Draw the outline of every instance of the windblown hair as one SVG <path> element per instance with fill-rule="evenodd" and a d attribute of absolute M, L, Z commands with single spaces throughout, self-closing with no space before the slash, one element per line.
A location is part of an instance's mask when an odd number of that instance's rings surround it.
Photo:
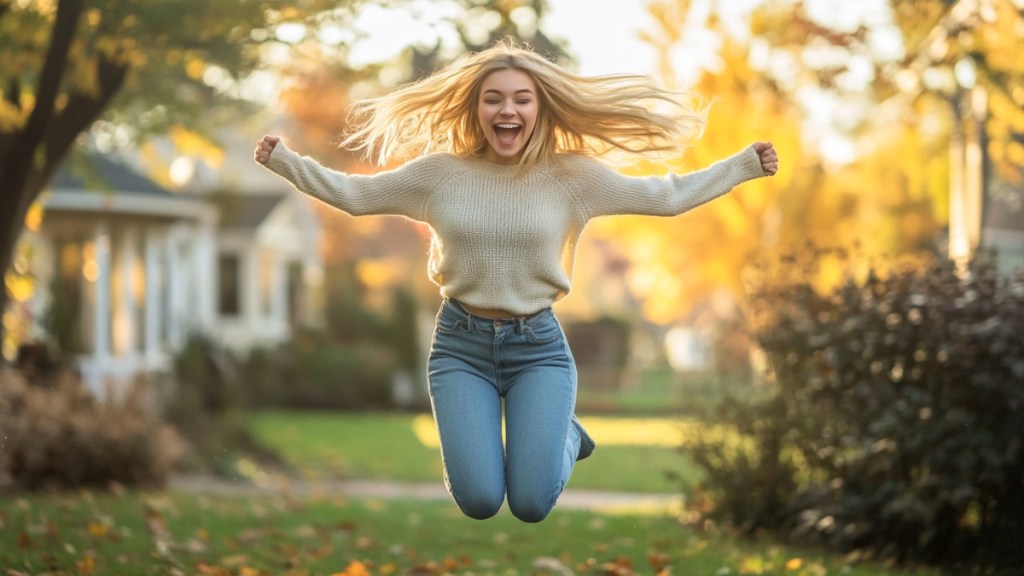
<path fill-rule="evenodd" d="M 352 129 L 341 142 L 342 147 L 363 153 L 370 160 L 382 165 L 394 158 L 404 158 L 432 152 L 447 152 L 462 156 L 481 154 L 486 150 L 487 141 L 479 123 L 477 109 L 481 86 L 485 77 L 496 70 L 514 69 L 522 71 L 533 79 L 538 90 L 539 112 L 534 132 L 525 149 L 521 162 L 525 166 L 564 152 L 599 156 L 615 150 L 639 154 L 679 150 L 701 136 L 705 125 L 705 111 L 692 96 L 663 89 L 645 76 L 627 74 L 587 77 L 571 73 L 511 40 L 504 40 L 483 51 L 465 56 L 433 74 L 383 96 L 354 103 L 350 118 Z"/>

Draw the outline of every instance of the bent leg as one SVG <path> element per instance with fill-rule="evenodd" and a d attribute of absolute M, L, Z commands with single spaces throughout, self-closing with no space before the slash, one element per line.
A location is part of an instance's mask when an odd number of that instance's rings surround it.
<path fill-rule="evenodd" d="M 485 519 L 495 515 L 501 507 L 505 494 L 505 467 L 501 436 L 501 400 L 493 384 L 478 375 L 458 357 L 446 355 L 432 357 L 429 364 L 430 396 L 434 416 L 440 438 L 446 486 L 463 513 L 472 518 Z"/>
<path fill-rule="evenodd" d="M 517 518 L 527 522 L 538 522 L 544 519 L 554 506 L 569 478 L 580 451 L 581 438 L 578 429 L 572 423 L 576 390 L 576 372 L 570 356 L 567 364 L 559 366 L 542 366 L 524 372 L 506 394 L 505 416 L 506 424 L 508 501 L 510 509 Z"/>

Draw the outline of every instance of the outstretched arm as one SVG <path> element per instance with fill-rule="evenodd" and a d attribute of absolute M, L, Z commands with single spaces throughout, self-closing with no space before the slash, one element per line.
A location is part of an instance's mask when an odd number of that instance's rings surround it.
<path fill-rule="evenodd" d="M 264 136 L 257 143 L 254 155 L 255 161 L 288 180 L 300 191 L 323 201 L 330 205 L 353 215 L 388 214 L 403 215 L 419 220 L 423 220 L 423 208 L 427 195 L 446 173 L 443 161 L 433 157 L 423 157 L 393 170 L 371 175 L 347 174 L 324 167 L 311 158 L 299 156 L 288 148 L 277 136 Z"/>
<path fill-rule="evenodd" d="M 662 177 L 634 177 L 623 175 L 595 162 L 584 168 L 581 195 L 588 217 L 631 214 L 641 215 L 674 216 L 699 206 L 724 194 L 745 181 L 775 174 L 778 168 L 778 157 L 772 145 L 766 142 L 757 142 L 737 153 L 706 168 L 684 174 L 672 174 Z"/>

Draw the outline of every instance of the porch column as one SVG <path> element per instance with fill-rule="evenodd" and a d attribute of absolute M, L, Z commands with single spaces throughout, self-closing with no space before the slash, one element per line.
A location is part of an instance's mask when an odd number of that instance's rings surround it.
<path fill-rule="evenodd" d="M 216 313 L 215 305 L 216 299 L 216 248 L 214 222 L 203 220 L 199 225 L 197 232 L 192 241 L 192 284 L 190 288 L 195 296 L 195 315 L 193 328 L 205 334 L 213 332 Z"/>
<path fill-rule="evenodd" d="M 138 333 L 138 318 L 136 302 L 136 268 L 138 261 L 136 250 L 137 233 L 135 229 L 127 229 L 120 235 L 118 253 L 119 290 L 115 291 L 119 297 L 116 302 L 114 333 L 114 352 L 117 356 L 129 357 L 139 351 L 141 334 Z"/>
<path fill-rule="evenodd" d="M 87 378 L 87 382 L 93 393 L 100 398 L 106 397 L 103 385 L 108 367 L 111 351 L 110 345 L 111 327 L 111 273 L 110 236 L 106 224 L 99 223 L 93 231 L 94 240 L 95 260 L 97 273 L 95 283 L 95 314 L 93 326 L 94 331 L 93 336 L 93 372 L 91 378 Z"/>
<path fill-rule="evenodd" d="M 146 233 L 144 242 L 146 287 L 144 308 L 145 326 L 144 342 L 143 346 L 145 361 L 149 366 L 156 366 L 160 361 L 161 342 L 160 338 L 162 327 L 162 298 L 167 296 L 163 288 L 163 279 L 160 263 L 161 259 L 161 250 L 166 245 L 161 245 L 162 235 L 155 230 L 149 229 Z"/>
<path fill-rule="evenodd" d="M 184 343 L 184 335 L 183 318 L 186 313 L 185 306 L 187 281 L 183 278 L 189 274 L 183 265 L 181 253 L 181 229 L 176 226 L 169 231 L 166 245 L 168 282 L 166 283 L 168 308 L 167 320 L 168 326 L 167 334 L 169 343 L 173 351 L 180 350 Z"/>

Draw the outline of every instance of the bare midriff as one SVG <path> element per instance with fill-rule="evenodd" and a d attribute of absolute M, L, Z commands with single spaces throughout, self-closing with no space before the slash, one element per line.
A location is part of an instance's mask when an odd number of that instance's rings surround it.
<path fill-rule="evenodd" d="M 480 308 L 463 303 L 461 303 L 466 310 L 471 313 L 478 316 L 489 319 L 508 319 L 517 317 L 517 315 L 504 310 Z"/>

